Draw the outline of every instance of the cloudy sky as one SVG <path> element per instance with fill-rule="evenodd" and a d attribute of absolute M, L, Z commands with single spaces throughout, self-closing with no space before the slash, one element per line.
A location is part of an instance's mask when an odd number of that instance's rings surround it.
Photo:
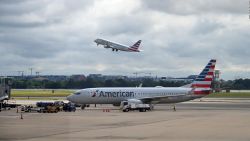
<path fill-rule="evenodd" d="M 214 58 L 218 60 L 217 69 L 221 70 L 221 78 L 226 79 L 233 79 L 241 77 L 245 78 L 250 76 L 250 35 L 249 0 L 221 0 L 217 1 L 205 0 L 108 0 L 77 0 L 73 1 L 63 0 L 1 0 L 0 3 L 0 75 L 18 75 L 18 71 L 25 71 L 25 75 L 29 73 L 29 68 L 33 68 L 34 72 L 38 70 L 42 74 L 53 74 L 60 75 L 100 73 L 104 74 L 127 75 L 133 75 L 134 72 L 151 72 L 151 75 L 180 77 L 199 73 L 206 64 L 210 58 Z M 93 40 L 97 38 L 104 38 L 124 44 L 131 45 L 138 40 L 142 39 L 142 48 L 143 52 L 138 53 L 118 52 L 113 52 L 100 46 L 97 47 Z"/>

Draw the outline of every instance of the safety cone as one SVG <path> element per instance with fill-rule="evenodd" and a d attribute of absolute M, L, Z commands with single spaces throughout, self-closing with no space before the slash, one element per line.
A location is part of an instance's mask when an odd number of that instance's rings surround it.
<path fill-rule="evenodd" d="M 23 119 L 23 116 L 21 111 L 21 115 L 20 119 Z"/>

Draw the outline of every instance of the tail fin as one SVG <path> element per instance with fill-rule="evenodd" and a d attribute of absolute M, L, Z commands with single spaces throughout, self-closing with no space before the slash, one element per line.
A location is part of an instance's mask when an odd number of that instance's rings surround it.
<path fill-rule="evenodd" d="M 214 76 L 214 73 L 216 61 L 215 59 L 211 59 L 204 69 L 203 70 L 196 78 L 191 84 L 191 88 L 194 88 L 193 93 L 193 94 L 198 95 L 207 95 L 211 93 L 211 84 L 213 80 Z"/>
<path fill-rule="evenodd" d="M 130 46 L 130 49 L 134 50 L 138 50 L 141 43 L 141 40 L 138 40 L 134 45 Z"/>

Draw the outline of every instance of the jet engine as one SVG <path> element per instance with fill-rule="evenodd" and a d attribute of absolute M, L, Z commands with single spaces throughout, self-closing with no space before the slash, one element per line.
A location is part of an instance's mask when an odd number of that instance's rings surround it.
<path fill-rule="evenodd" d="M 131 103 L 140 104 L 144 103 L 140 100 L 136 99 L 128 99 L 127 101 Z"/>
<path fill-rule="evenodd" d="M 104 45 L 104 48 L 110 48 L 110 46 L 108 45 Z"/>

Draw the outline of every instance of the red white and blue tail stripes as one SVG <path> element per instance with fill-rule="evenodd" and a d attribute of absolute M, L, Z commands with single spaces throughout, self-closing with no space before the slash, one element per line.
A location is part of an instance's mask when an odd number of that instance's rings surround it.
<path fill-rule="evenodd" d="M 211 93 L 211 84 L 213 80 L 214 76 L 214 72 L 216 61 L 215 59 L 211 59 L 204 69 L 203 70 L 196 78 L 194 82 L 192 83 L 191 87 L 195 89 L 194 90 L 193 93 L 196 94 L 202 95 L 206 95 Z"/>
<path fill-rule="evenodd" d="M 138 50 L 141 43 L 141 40 L 138 41 L 128 49 L 131 51 L 133 51 L 138 52 L 140 50 Z"/>

